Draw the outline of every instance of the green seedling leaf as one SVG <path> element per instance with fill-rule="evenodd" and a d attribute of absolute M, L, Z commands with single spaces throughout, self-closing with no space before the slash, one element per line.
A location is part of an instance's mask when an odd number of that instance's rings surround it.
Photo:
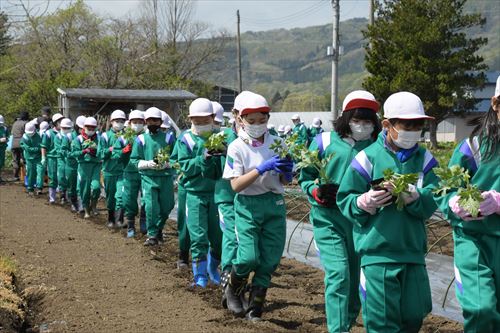
<path fill-rule="evenodd" d="M 225 150 L 226 148 L 225 144 L 227 137 L 226 133 L 220 132 L 219 133 L 215 133 L 213 134 L 205 141 L 204 146 L 208 151 L 213 152 L 218 151 L 216 152 L 221 152 Z"/>
<path fill-rule="evenodd" d="M 414 185 L 418 180 L 419 174 L 417 173 L 403 174 L 399 174 L 390 169 L 387 169 L 383 171 L 384 176 L 384 180 L 393 184 L 394 188 L 392 193 L 395 198 L 396 196 L 396 205 L 398 210 L 402 210 L 405 205 L 403 197 L 403 194 L 409 194 L 408 189 L 409 185 Z"/>

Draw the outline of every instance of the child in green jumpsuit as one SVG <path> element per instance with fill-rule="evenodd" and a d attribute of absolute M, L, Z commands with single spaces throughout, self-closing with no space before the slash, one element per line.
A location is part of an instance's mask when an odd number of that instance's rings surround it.
<path fill-rule="evenodd" d="M 312 143 L 316 137 L 318 135 L 324 132 L 323 128 L 320 126 L 322 126 L 322 122 L 320 118 L 314 118 L 311 126 L 308 130 L 308 133 L 309 143 Z"/>
<path fill-rule="evenodd" d="M 132 139 L 128 139 L 123 135 L 118 138 L 115 142 L 113 153 L 114 157 L 119 158 L 124 166 L 122 181 L 117 186 L 117 194 L 115 197 L 118 203 L 121 201 L 120 207 L 123 207 L 127 225 L 127 238 L 131 238 L 135 237 L 135 218 L 139 212 L 138 197 L 141 190 L 141 177 L 137 168 L 130 160 L 130 157 L 136 137 L 144 132 L 144 112 L 137 110 L 133 110 L 129 115 L 128 127 L 132 129 L 135 135 Z M 141 209 L 141 223 L 140 228 L 142 233 L 146 235 L 145 213 L 143 206 Z"/>
<path fill-rule="evenodd" d="M 234 109 L 239 111 L 238 121 L 240 126 L 238 138 L 229 145 L 223 178 L 230 180 L 232 188 L 236 193 L 234 204 L 235 214 L 235 229 L 238 245 L 236 258 L 233 262 L 229 282 L 224 290 L 228 309 L 237 316 L 246 315 L 249 320 L 260 320 L 267 290 L 270 284 L 271 276 L 279 264 L 284 249 L 286 234 L 286 209 L 283 195 L 284 191 L 283 184 L 292 181 L 293 161 L 286 159 L 281 159 L 268 147 L 280 138 L 267 134 L 267 127 L 270 109 L 265 97 L 244 90 L 235 101 Z M 243 307 L 243 294 L 250 272 L 254 272 L 247 307 Z"/>
<path fill-rule="evenodd" d="M 364 326 L 368 332 L 418 332 L 425 316 L 431 311 L 432 305 L 428 275 L 425 267 L 426 239 L 425 221 L 434 213 L 437 207 L 434 201 L 432 191 L 437 183 L 437 178 L 432 169 L 438 164 L 431 153 L 418 145 L 425 119 L 431 118 L 425 115 L 423 105 L 419 97 L 409 92 L 399 92 L 390 96 L 384 104 L 384 131 L 379 134 L 377 141 L 357 154 L 343 178 L 337 195 L 337 204 L 343 215 L 354 223 L 353 232 L 355 249 L 361 260 L 360 289 Z M 405 192 L 401 193 L 402 206 L 400 210 L 392 202 L 393 183 L 382 181 L 381 188 L 370 189 L 370 185 L 384 177 L 384 172 L 387 168 L 399 174 L 418 174 L 418 181 L 414 184 L 409 184 Z"/>
<path fill-rule="evenodd" d="M 126 116 L 124 112 L 120 110 L 116 110 L 111 113 L 110 119 L 112 128 L 100 135 L 98 150 L 98 156 L 102 159 L 103 163 L 104 187 L 106 195 L 106 204 L 108 212 L 108 220 L 107 227 L 112 228 L 116 226 L 121 227 L 121 223 L 123 222 L 123 212 L 121 208 L 116 206 L 116 198 L 117 184 L 119 184 L 123 176 L 123 165 L 118 157 L 112 155 L 114 145 L 124 127 Z"/>
<path fill-rule="evenodd" d="M 4 122 L 4 118 L 1 114 L 0 117 L 0 184 L 2 181 L 1 174 L 3 167 L 4 169 L 5 161 L 5 153 L 7 146 L 8 139 L 10 134 L 8 128 L 5 126 Z"/>
<path fill-rule="evenodd" d="M 26 171 L 28 180 L 27 185 L 28 194 L 32 197 L 34 190 L 35 183 L 38 191 L 42 190 L 43 184 L 36 182 L 42 178 L 37 177 L 38 173 L 42 171 L 41 156 L 41 139 L 39 135 L 37 135 L 36 130 L 34 123 L 30 122 L 25 124 L 25 132 L 21 140 L 20 145 L 23 150 L 24 158 L 26 162 Z"/>
<path fill-rule="evenodd" d="M 298 138 L 297 139 L 296 144 L 303 144 L 307 145 L 309 137 L 308 136 L 308 132 L 307 128 L 303 122 L 301 120 L 300 115 L 296 114 L 292 116 L 292 121 L 294 125 L 293 129 L 292 130 L 292 135 L 294 134 L 298 134 Z"/>
<path fill-rule="evenodd" d="M 318 156 L 321 160 L 326 158 L 330 159 L 326 167 L 327 181 L 319 179 L 319 171 L 314 168 L 307 168 L 301 169 L 299 182 L 304 192 L 308 194 L 308 199 L 311 205 L 310 218 L 314 233 L 314 239 L 319 251 L 320 259 L 325 271 L 325 303 L 328 332 L 347 332 L 355 322 L 361 306 L 358 293 L 360 268 L 359 257 L 355 252 L 352 234 L 352 223 L 341 214 L 336 204 L 336 196 L 339 185 L 354 156 L 360 151 L 367 147 L 376 139 L 381 127 L 377 115 L 379 105 L 371 93 L 364 91 L 354 91 L 347 95 L 343 104 L 343 112 L 340 118 L 335 122 L 335 131 L 321 133 L 312 140 L 309 150 L 319 152 Z"/>
<path fill-rule="evenodd" d="M 97 207 L 97 203 L 100 193 L 100 177 L 101 161 L 97 154 L 97 149 L 99 141 L 98 137 L 96 133 L 97 123 L 96 119 L 92 117 L 86 117 L 84 124 L 84 129 L 81 133 L 71 144 L 71 152 L 70 156 L 78 159 L 78 178 L 80 195 L 85 213 L 84 218 L 88 219 L 93 215 L 98 215 Z"/>
<path fill-rule="evenodd" d="M 61 142 L 59 155 L 61 160 L 64 161 L 64 174 L 66 178 L 66 183 L 67 195 L 70 201 L 71 205 L 71 210 L 78 213 L 79 209 L 77 187 L 78 163 L 76 158 L 71 155 L 71 143 L 77 136 L 76 130 L 72 129 L 73 125 L 70 119 L 64 118 L 61 122 L 61 131 L 63 136 Z"/>
<path fill-rule="evenodd" d="M 483 199 L 479 208 L 480 215 L 475 219 L 460 203 L 457 189 L 453 189 L 444 196 L 436 199 L 441 210 L 450 221 L 453 228 L 456 294 L 463 311 L 465 332 L 500 332 L 500 326 L 500 177 L 500 134 L 499 130 L 500 118 L 500 77 L 496 94 L 492 99 L 491 107 L 486 115 L 482 116 L 481 123 L 475 127 L 469 138 L 460 143 L 453 154 L 448 166 L 457 165 L 466 169 L 471 177 L 470 183 L 476 185 L 482 192 Z"/>
<path fill-rule="evenodd" d="M 170 154 L 174 144 L 174 140 L 168 141 L 166 134 L 160 130 L 161 122 L 161 113 L 159 109 L 155 108 L 151 108 L 145 111 L 145 118 L 148 129 L 148 133 L 138 135 L 132 149 L 130 160 L 137 168 L 141 176 L 142 188 L 142 197 L 145 203 L 147 232 L 147 238 L 143 245 L 148 246 L 153 246 L 163 243 L 163 228 L 168 217 L 171 211 L 174 207 L 174 199 L 172 170 L 168 162 L 161 158 L 162 155 Z"/>
<path fill-rule="evenodd" d="M 49 189 L 49 203 L 54 204 L 56 200 L 56 196 L 58 184 L 58 178 L 57 174 L 58 168 L 58 154 L 60 142 L 60 136 L 58 136 L 60 130 L 59 125 L 60 121 L 64 118 L 62 114 L 57 113 L 52 116 L 53 128 L 45 131 L 43 135 L 41 147 L 42 147 L 41 154 L 42 155 L 41 160 L 42 165 L 47 167 L 47 170 L 49 181 L 48 185 Z"/>
<path fill-rule="evenodd" d="M 194 280 L 193 285 L 205 288 L 208 282 L 208 277 L 215 284 L 220 284 L 220 275 L 218 268 L 220 263 L 222 235 L 219 225 L 217 210 L 214 200 L 215 179 L 221 176 L 220 156 L 213 156 L 209 154 L 204 146 L 207 138 L 213 133 L 213 107 L 210 101 L 204 98 L 198 98 L 192 102 L 189 108 L 189 115 L 192 125 L 191 130 L 186 132 L 178 143 L 177 151 L 178 161 L 184 180 L 184 187 L 186 191 L 186 220 L 191 242 L 192 265 Z"/>

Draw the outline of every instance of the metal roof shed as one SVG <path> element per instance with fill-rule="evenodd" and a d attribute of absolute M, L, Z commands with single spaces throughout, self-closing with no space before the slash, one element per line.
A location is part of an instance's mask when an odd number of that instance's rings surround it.
<path fill-rule="evenodd" d="M 175 122 L 179 121 L 182 104 L 186 101 L 195 99 L 197 96 L 190 92 L 183 90 L 141 90 L 119 89 L 79 88 L 58 88 L 59 97 L 58 95 L 59 110 L 67 117 L 74 119 L 79 115 L 95 116 L 96 115 L 107 115 L 117 109 L 121 109 L 127 113 L 134 109 L 144 110 L 150 107 L 155 106 L 162 110 L 166 111 Z"/>

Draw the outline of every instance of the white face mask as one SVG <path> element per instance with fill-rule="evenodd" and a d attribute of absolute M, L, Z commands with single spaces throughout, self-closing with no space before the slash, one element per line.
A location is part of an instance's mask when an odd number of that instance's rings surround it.
<path fill-rule="evenodd" d="M 350 122 L 349 124 L 351 131 L 351 135 L 353 139 L 357 141 L 361 141 L 370 139 L 372 133 L 373 133 L 374 129 L 374 125 L 372 124 L 357 124 L 353 122 Z"/>
<path fill-rule="evenodd" d="M 119 131 L 123 130 L 124 126 L 124 122 L 113 121 L 112 124 L 113 130 L 118 131 Z"/>
<path fill-rule="evenodd" d="M 251 138 L 256 139 L 260 138 L 261 137 L 268 131 L 267 127 L 267 123 L 253 125 L 244 123 L 244 130 Z"/>
<path fill-rule="evenodd" d="M 86 135 L 90 137 L 94 135 L 96 132 L 95 130 L 91 130 L 85 129 L 85 133 L 88 134 Z"/>
<path fill-rule="evenodd" d="M 34 136 L 35 132 L 26 132 L 26 134 L 30 137 Z"/>
<path fill-rule="evenodd" d="M 399 131 L 394 128 L 394 130 L 398 133 L 398 137 L 396 141 L 391 135 L 391 137 L 395 145 L 403 149 L 409 149 L 415 146 L 420 139 L 421 137 L 421 131 L 411 131 L 399 130 Z"/>
<path fill-rule="evenodd" d="M 213 124 L 203 125 L 198 125 L 192 124 L 191 129 L 196 135 L 198 135 L 202 136 L 212 132 L 213 130 Z"/>
<path fill-rule="evenodd" d="M 132 130 L 133 130 L 137 133 L 142 132 L 144 127 L 144 125 L 142 124 L 131 124 L 131 126 Z"/>

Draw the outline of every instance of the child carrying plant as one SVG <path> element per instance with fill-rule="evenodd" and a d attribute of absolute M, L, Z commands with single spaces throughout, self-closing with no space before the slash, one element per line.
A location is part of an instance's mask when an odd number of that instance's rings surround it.
<path fill-rule="evenodd" d="M 236 234 L 238 242 L 236 258 L 233 262 L 229 282 L 225 289 L 228 309 L 237 316 L 245 316 L 250 320 L 260 320 L 267 291 L 270 284 L 271 276 L 277 267 L 284 249 L 286 233 L 286 209 L 283 195 L 284 191 L 283 185 L 292 180 L 293 162 L 287 158 L 281 159 L 270 147 L 279 138 L 268 134 L 267 126 L 269 119 L 270 108 L 264 97 L 250 92 L 241 92 L 246 96 L 235 106 L 239 112 L 239 125 L 238 138 L 229 145 L 223 178 L 230 179 L 232 189 L 237 193 L 234 200 Z M 247 307 L 243 307 L 243 292 L 246 286 L 250 272 L 254 272 Z"/>
<path fill-rule="evenodd" d="M 44 132 L 42 139 L 41 161 L 42 165 L 47 167 L 47 172 L 49 180 L 48 184 L 49 190 L 49 203 L 53 205 L 56 201 L 56 196 L 58 184 L 58 178 L 57 174 L 58 170 L 58 151 L 61 139 L 58 135 L 60 130 L 59 123 L 65 117 L 61 114 L 57 113 L 52 116 L 53 128 Z"/>
<path fill-rule="evenodd" d="M 361 262 L 360 285 L 360 294 L 364 324 L 368 332 L 418 332 L 425 316 L 431 311 L 432 305 L 429 282 L 425 264 L 426 242 L 425 221 L 433 214 L 437 207 L 434 201 L 432 191 L 438 180 L 432 169 L 438 164 L 431 153 L 418 145 L 425 120 L 431 118 L 425 115 L 423 105 L 419 97 L 409 92 L 398 92 L 388 97 L 384 105 L 383 131 L 379 135 L 377 141 L 357 154 L 352 161 L 341 182 L 337 197 L 337 203 L 342 214 L 354 223 L 353 230 L 354 245 Z M 390 172 L 400 175 L 396 178 L 391 178 L 374 189 L 370 188 L 371 183 L 375 183 Z M 392 203 L 392 194 L 398 197 L 398 204 Z"/>
<path fill-rule="evenodd" d="M 479 199 L 469 204 L 460 199 L 467 199 L 465 193 L 459 194 L 457 188 L 451 189 L 447 194 L 441 197 L 435 197 L 440 209 L 450 221 L 453 228 L 456 292 L 457 297 L 463 310 L 465 332 L 500 332 L 500 326 L 500 185 L 500 134 L 499 130 L 500 120 L 500 76 L 499 78 L 489 111 L 479 119 L 480 123 L 474 128 L 470 136 L 459 144 L 455 150 L 449 163 L 449 167 L 458 166 L 464 169 L 470 176 L 470 183 L 481 191 Z M 470 204 L 479 204 L 479 216 L 475 217 L 471 214 Z"/>
<path fill-rule="evenodd" d="M 28 181 L 27 186 L 28 195 L 32 196 L 34 191 L 34 186 L 36 183 L 37 195 L 39 194 L 43 186 L 43 178 L 38 176 L 41 171 L 43 170 L 41 160 L 41 138 L 36 132 L 36 128 L 33 122 L 28 122 L 25 126 L 25 131 L 20 142 L 20 146 L 23 150 L 24 159 L 26 162 L 26 169 Z"/>
<path fill-rule="evenodd" d="M 326 168 L 327 179 L 322 180 L 319 171 L 312 167 L 303 168 L 300 173 L 299 182 L 304 192 L 308 194 L 308 198 L 311 205 L 310 219 L 314 229 L 314 239 L 320 253 L 320 259 L 325 271 L 325 303 L 327 319 L 328 332 L 341 332 L 348 331 L 357 318 L 360 308 L 360 302 L 358 292 L 360 268 L 359 256 L 355 253 L 352 232 L 353 224 L 341 214 L 336 204 L 336 196 L 339 185 L 352 160 L 357 153 L 371 144 L 377 137 L 381 128 L 377 115 L 379 105 L 372 94 L 366 91 L 353 91 L 346 96 L 343 103 L 343 111 L 341 117 L 335 122 L 335 131 L 321 133 L 313 138 L 309 150 L 314 151 L 319 151 L 319 159 L 329 159 Z"/>

